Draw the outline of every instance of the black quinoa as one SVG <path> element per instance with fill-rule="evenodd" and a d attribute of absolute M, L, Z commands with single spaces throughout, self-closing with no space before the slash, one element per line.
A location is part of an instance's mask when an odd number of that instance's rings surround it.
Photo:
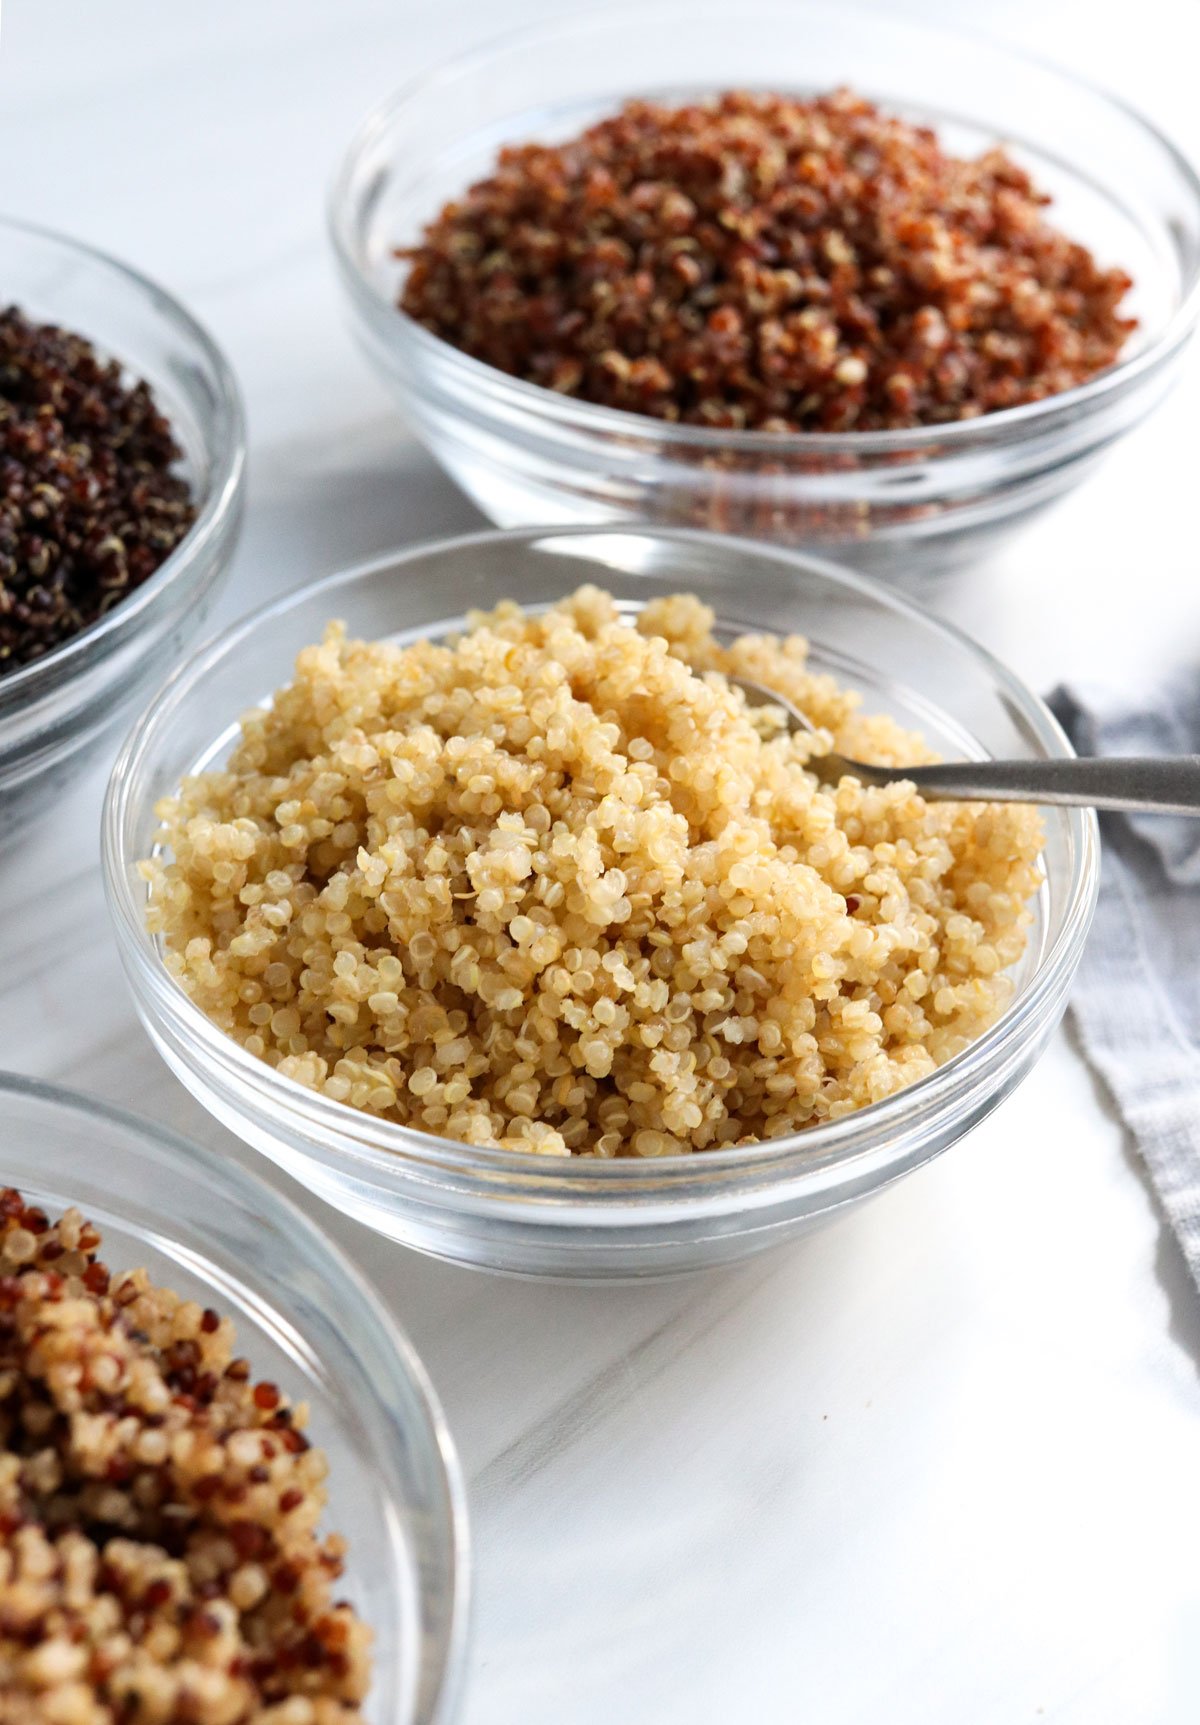
<path fill-rule="evenodd" d="M 84 337 L 54 325 L 34 323 L 13 305 L 0 313 L 0 676 L 37 660 L 90 626 L 153 575 L 195 522 L 196 511 L 188 482 L 175 468 L 182 452 L 146 381 L 130 380 L 116 360 L 102 358 Z"/>

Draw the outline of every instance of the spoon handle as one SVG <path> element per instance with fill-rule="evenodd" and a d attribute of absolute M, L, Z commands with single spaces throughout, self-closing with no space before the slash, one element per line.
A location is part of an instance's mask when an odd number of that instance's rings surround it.
<path fill-rule="evenodd" d="M 1200 816 L 1200 755 L 1167 758 L 1153 757 L 1072 758 L 1059 760 L 957 762 L 907 768 L 900 775 L 894 767 L 889 774 L 911 780 L 922 794 L 932 800 L 966 800 L 1009 801 Z"/>

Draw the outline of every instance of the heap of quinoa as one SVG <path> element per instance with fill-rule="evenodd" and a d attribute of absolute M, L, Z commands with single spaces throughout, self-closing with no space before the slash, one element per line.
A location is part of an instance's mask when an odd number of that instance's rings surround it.
<path fill-rule="evenodd" d="M 0 676 L 43 657 L 100 619 L 155 573 L 193 525 L 197 513 L 189 484 L 177 467 L 182 452 L 146 381 L 128 379 L 118 361 L 101 357 L 84 337 L 54 325 L 34 323 L 13 305 L 0 312 Z"/>
<path fill-rule="evenodd" d="M 148 914 L 174 977 L 219 1027 L 283 1075 L 377 1116 L 477 1145 L 605 1157 L 702 1151 L 787 1134 L 886 1097 L 964 1049 L 1004 1008 L 1039 882 L 1040 822 L 1030 808 L 924 803 L 910 784 L 821 786 L 806 762 L 828 746 L 885 764 L 929 758 L 919 739 L 858 711 L 858 697 L 808 670 L 803 640 L 748 637 L 725 649 L 712 638 L 712 613 L 694 597 L 650 602 L 630 625 L 605 593 L 586 587 L 539 616 L 506 603 L 455 641 L 405 646 L 348 640 L 338 624 L 297 659 L 294 681 L 245 718 L 228 766 L 189 779 L 159 807 L 161 850 L 141 866 L 151 885 Z M 820 738 L 785 733 L 777 709 L 748 708 L 724 671 L 779 689 L 825 730 Z"/>
<path fill-rule="evenodd" d="M 886 114 L 846 89 L 808 100 L 738 92 L 678 107 L 637 100 L 566 143 L 505 148 L 492 173 L 442 209 L 412 248 L 400 303 L 410 316 L 453 346 L 515 377 L 595 403 L 702 427 L 798 431 L 882 430 L 959 420 L 1037 400 L 1074 387 L 1116 360 L 1134 324 L 1119 312 L 1131 278 L 1098 262 L 1044 219 L 1047 197 L 1000 147 L 967 161 L 945 154 L 934 131 Z"/>
<path fill-rule="evenodd" d="M 368 1629 L 334 1594 L 344 1542 L 315 1532 L 325 1500 L 325 1459 L 303 1435 L 304 1414 L 268 1382 L 252 1383 L 247 1361 L 234 1357 L 232 1323 L 151 1283 L 144 1269 L 111 1272 L 98 1260 L 99 1233 L 73 1209 L 54 1222 L 11 1189 L 0 1192 L 0 1721 L 15 1725 L 356 1725 L 369 1678 Z"/>

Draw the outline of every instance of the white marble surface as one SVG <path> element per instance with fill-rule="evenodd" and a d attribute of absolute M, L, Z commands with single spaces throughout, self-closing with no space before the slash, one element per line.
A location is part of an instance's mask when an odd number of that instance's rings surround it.
<path fill-rule="evenodd" d="M 430 1264 L 331 1218 L 335 1232 L 384 1289 L 422 1352 L 446 1405 L 469 1479 L 476 1559 L 475 1617 L 464 1716 L 467 1725 L 729 1725 L 875 1725 L 1003 1725 L 1042 1719 L 1064 1725 L 1186 1725 L 1200 1716 L 1200 1490 L 1200 1306 L 1112 1117 L 1064 1031 L 1023 1089 L 958 1151 L 809 1242 L 731 1273 L 655 1287 L 605 1290 L 510 1284 Z M 410 439 L 344 335 L 322 228 L 322 197 L 333 157 L 363 107 L 449 48 L 562 4 L 353 0 L 214 0 L 188 7 L 149 0 L 8 0 L 0 43 L 0 207 L 98 241 L 185 295 L 230 352 L 247 392 L 252 450 L 250 514 L 223 616 L 365 554 L 479 519 Z M 1084 490 L 944 599 L 954 616 L 1043 688 L 1062 674 L 1144 681 L 1197 641 L 1200 610 L 1194 507 L 1197 366 L 1173 401 Z M 106 923 L 97 866 L 98 772 L 0 877 L 0 1064 L 115 1098 L 237 1156 L 242 1154 L 169 1077 L 133 1018 Z M 994 0 L 974 12 L 995 34 L 1038 45 L 1123 91 L 1200 153 L 1193 0 L 1084 8 L 1070 0 Z"/>

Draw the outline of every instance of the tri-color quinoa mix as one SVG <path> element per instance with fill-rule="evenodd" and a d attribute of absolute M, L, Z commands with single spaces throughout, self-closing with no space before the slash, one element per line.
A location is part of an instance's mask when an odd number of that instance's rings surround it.
<path fill-rule="evenodd" d="M 1045 197 L 1001 148 L 966 161 L 944 153 L 934 132 L 888 115 L 846 89 L 809 100 L 738 92 L 676 108 L 639 100 L 566 143 L 505 148 L 491 174 L 444 208 L 412 249 L 400 302 L 407 313 L 445 341 L 506 373 L 570 396 L 671 421 L 733 430 L 872 431 L 955 421 L 1041 399 L 1077 385 L 1116 360 L 1134 324 L 1119 311 L 1131 279 L 1119 269 L 1106 269 L 1044 219 Z"/>
<path fill-rule="evenodd" d="M 84 630 L 151 577 L 192 526 L 196 513 L 187 482 L 175 468 L 181 452 L 145 381 L 128 381 L 117 361 L 101 358 L 84 338 L 56 326 L 34 323 L 14 306 L 0 312 L 0 676 L 36 660 Z"/>
<path fill-rule="evenodd" d="M 1040 823 L 1031 808 L 926 804 L 909 784 L 821 786 L 806 762 L 828 747 L 887 764 L 929 758 L 919 739 L 858 710 L 858 697 L 808 669 L 803 640 L 748 637 L 725 649 L 712 636 L 712 613 L 694 597 L 650 602 L 631 625 L 603 592 L 586 587 L 539 616 L 506 604 L 454 641 L 406 646 L 348 640 L 338 624 L 297 659 L 294 682 L 247 716 L 227 767 L 191 778 L 160 806 L 162 851 L 146 863 L 150 926 L 163 934 L 167 967 L 214 1023 L 278 1071 L 338 1101 L 475 1145 L 604 1157 L 701 1151 L 790 1133 L 886 1097 L 964 1049 L 1004 1008 L 1039 882 Z M 787 735 L 778 709 L 750 708 L 722 673 L 744 674 L 789 696 L 826 734 Z"/>
<path fill-rule="evenodd" d="M 14 1725 L 355 1725 L 368 1682 L 368 1630 L 336 1596 L 344 1543 L 314 1531 L 324 1503 L 325 1460 L 303 1434 L 304 1416 L 270 1382 L 253 1383 L 228 1319 L 151 1284 L 145 1270 L 109 1271 L 97 1257 L 100 1234 L 73 1209 L 54 1222 L 14 1190 L 0 1192 L 0 1720 Z"/>

